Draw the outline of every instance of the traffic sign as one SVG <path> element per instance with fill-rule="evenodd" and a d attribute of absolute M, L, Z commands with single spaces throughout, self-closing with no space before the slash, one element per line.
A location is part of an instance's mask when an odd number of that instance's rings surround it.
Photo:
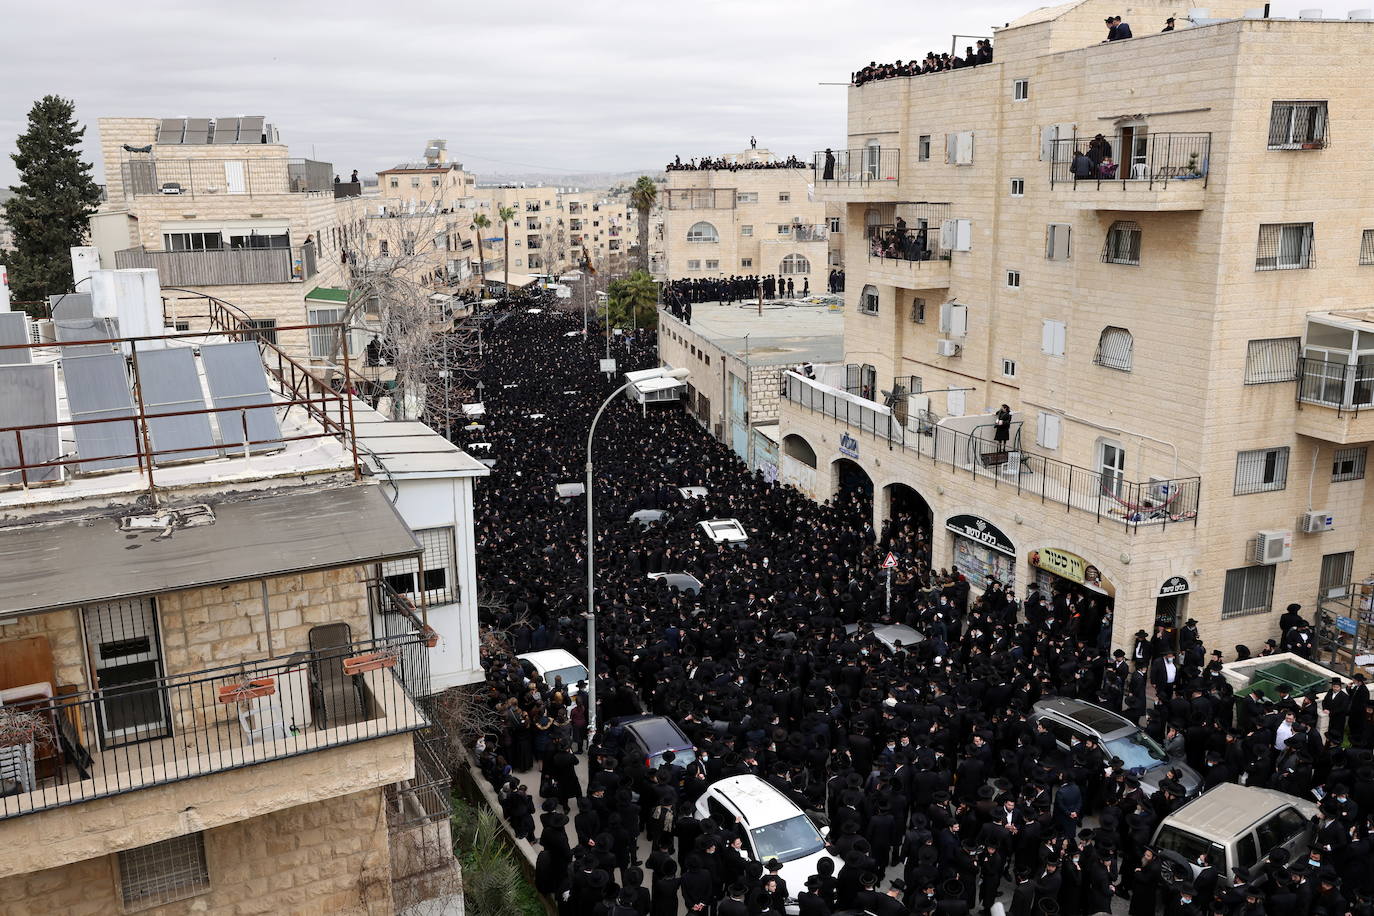
<path fill-rule="evenodd" d="M 889 552 L 883 561 L 880 568 L 885 569 L 891 569 L 897 567 L 897 560 L 894 553 Z"/>

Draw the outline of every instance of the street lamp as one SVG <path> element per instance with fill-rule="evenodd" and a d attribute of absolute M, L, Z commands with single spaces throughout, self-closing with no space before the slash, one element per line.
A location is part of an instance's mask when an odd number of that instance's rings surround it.
<path fill-rule="evenodd" d="M 589 701 L 588 716 L 588 748 L 596 732 L 597 722 L 595 579 L 594 554 L 594 507 L 592 445 L 597 424 L 604 411 L 614 399 L 636 382 L 629 381 L 619 387 L 608 396 L 594 415 L 588 434 L 586 446 L 586 480 L 585 484 L 586 518 L 587 619 L 587 657 Z M 690 374 L 688 369 L 662 367 L 637 381 L 661 378 L 684 379 Z"/>

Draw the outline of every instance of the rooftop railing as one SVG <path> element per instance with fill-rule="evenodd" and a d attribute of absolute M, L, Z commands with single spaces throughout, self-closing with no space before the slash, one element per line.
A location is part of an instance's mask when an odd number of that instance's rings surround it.
<path fill-rule="evenodd" d="M 313 242 L 288 248 L 246 248 L 192 251 L 166 251 L 140 247 L 115 251 L 116 268 L 153 268 L 158 270 L 161 284 L 165 286 L 199 286 L 264 284 L 302 282 L 313 277 L 317 271 L 316 251 Z"/>
<path fill-rule="evenodd" d="M 125 160 L 120 166 L 125 196 L 252 196 L 312 192 L 333 193 L 333 164 L 306 159 L 274 158 L 198 159 L 153 159 Z"/>
<path fill-rule="evenodd" d="M 879 182 L 896 182 L 900 176 L 900 152 L 899 148 L 875 147 L 856 148 L 816 152 L 813 157 L 812 167 L 817 181 L 831 183 L 864 185 Z"/>
<path fill-rule="evenodd" d="M 1113 184 L 1136 185 L 1152 189 L 1167 187 L 1170 183 L 1198 181 L 1205 187 L 1208 179 L 1211 133 L 1166 133 L 1150 133 L 1131 142 L 1131 149 L 1118 149 L 1120 138 L 1111 138 L 1115 158 L 1094 163 L 1089 147 L 1092 138 L 1080 137 L 1055 140 L 1051 144 L 1051 187 L 1065 185 L 1101 187 Z"/>

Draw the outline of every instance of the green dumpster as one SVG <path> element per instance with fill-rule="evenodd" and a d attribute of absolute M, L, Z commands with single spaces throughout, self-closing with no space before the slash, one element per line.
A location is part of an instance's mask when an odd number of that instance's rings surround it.
<path fill-rule="evenodd" d="M 1280 661 L 1259 669 L 1254 674 L 1246 689 L 1246 693 L 1258 689 L 1264 697 L 1272 702 L 1279 699 L 1277 688 L 1281 685 L 1287 685 L 1294 697 L 1301 696 L 1309 690 L 1315 689 L 1319 692 L 1323 691 L 1329 683 L 1330 675 L 1311 671 L 1286 661 Z"/>

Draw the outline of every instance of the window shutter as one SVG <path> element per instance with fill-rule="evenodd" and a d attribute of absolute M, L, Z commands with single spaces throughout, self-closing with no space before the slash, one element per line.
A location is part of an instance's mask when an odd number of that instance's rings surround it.
<path fill-rule="evenodd" d="M 1057 224 L 1053 227 L 1052 240 L 1052 252 L 1051 259 L 1061 261 L 1070 259 L 1070 248 L 1071 226 L 1067 224 Z"/>
<path fill-rule="evenodd" d="M 1054 156 L 1055 142 L 1057 138 L 1058 125 L 1048 125 L 1041 128 L 1040 143 L 1040 157 L 1041 161 L 1052 161 Z"/>
<path fill-rule="evenodd" d="M 965 165 L 972 164 L 973 160 L 973 146 L 974 138 L 973 131 L 962 131 L 957 134 L 956 162 L 960 165 Z"/>
<path fill-rule="evenodd" d="M 956 163 L 958 155 L 958 142 L 959 135 L 956 133 L 950 133 L 946 135 L 946 163 Z"/>
<path fill-rule="evenodd" d="M 955 244 L 952 249 L 963 252 L 971 251 L 971 220 L 965 218 L 955 219 L 956 227 L 956 235 Z"/>
<path fill-rule="evenodd" d="M 1059 448 L 1060 442 L 1060 430 L 1061 418 L 1056 415 L 1044 412 L 1039 412 L 1037 420 L 1037 444 L 1044 448 L 1053 450 Z"/>
<path fill-rule="evenodd" d="M 962 390 L 952 390 L 948 392 L 947 403 L 947 412 L 949 416 L 962 416 L 965 414 L 966 402 L 966 392 Z"/>
<path fill-rule="evenodd" d="M 952 315 L 954 304 L 947 301 L 940 306 L 939 332 L 944 335 L 949 335 L 952 324 Z"/>
<path fill-rule="evenodd" d="M 951 219 L 944 219 L 941 225 L 941 247 L 947 250 L 955 250 L 957 241 L 957 220 Z"/>
<path fill-rule="evenodd" d="M 1054 331 L 1053 329 L 1055 322 L 1047 319 L 1042 321 L 1042 352 L 1050 355 L 1054 355 Z"/>

